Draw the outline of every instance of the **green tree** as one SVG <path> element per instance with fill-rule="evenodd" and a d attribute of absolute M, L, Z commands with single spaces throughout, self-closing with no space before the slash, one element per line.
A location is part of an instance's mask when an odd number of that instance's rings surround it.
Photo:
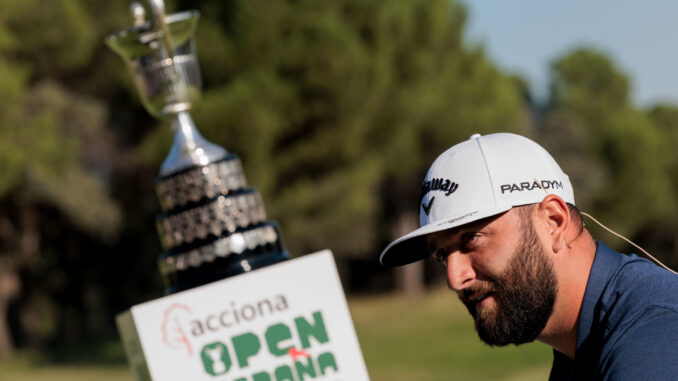
<path fill-rule="evenodd" d="M 675 152 L 675 148 L 678 144 L 678 106 L 668 104 L 659 104 L 650 108 L 646 113 L 657 129 L 661 138 L 662 152 L 667 165 L 662 174 L 671 183 L 671 191 L 673 195 L 678 194 L 678 156 Z M 638 238 L 651 253 L 655 253 L 668 265 L 674 269 L 678 266 L 678 242 L 675 238 L 675 233 L 678 228 L 678 220 L 673 216 L 660 215 L 637 234 Z"/>
<path fill-rule="evenodd" d="M 673 219 L 676 212 L 676 202 L 670 178 L 666 174 L 670 152 L 663 143 L 664 135 L 647 115 L 633 106 L 629 99 L 629 83 L 625 75 L 619 71 L 607 57 L 591 49 L 578 49 L 565 55 L 553 62 L 551 92 L 540 135 L 548 147 L 558 156 L 562 156 L 565 169 L 573 179 L 577 203 L 583 210 L 591 212 L 619 232 L 631 236 L 653 221 Z"/>
<path fill-rule="evenodd" d="M 112 238 L 121 226 L 121 215 L 117 205 L 109 198 L 103 177 L 96 173 L 102 169 L 101 160 L 105 145 L 102 134 L 107 118 L 105 107 L 94 99 L 74 93 L 60 84 L 68 74 L 81 69 L 90 59 L 95 43 L 88 20 L 81 6 L 69 1 L 23 2 L 0 1 L 0 95 L 0 101 L 3 105 L 0 115 L 0 261 L 0 360 L 9 357 L 12 351 L 11 335 L 6 320 L 9 302 L 19 297 L 24 332 L 28 341 L 38 342 L 54 334 L 57 318 L 50 313 L 55 306 L 41 283 L 59 271 L 50 267 L 49 248 L 43 246 L 45 230 L 48 225 L 64 221 L 71 225 L 73 229 L 95 237 Z M 34 11 L 39 7 L 47 7 L 39 12 Z"/>

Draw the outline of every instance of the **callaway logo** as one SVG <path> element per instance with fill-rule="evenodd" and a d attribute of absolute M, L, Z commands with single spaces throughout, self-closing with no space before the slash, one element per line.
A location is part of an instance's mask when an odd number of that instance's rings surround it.
<path fill-rule="evenodd" d="M 443 178 L 433 178 L 427 181 L 423 181 L 420 197 L 420 203 L 427 193 L 433 191 L 442 191 L 446 197 L 450 195 L 456 191 L 459 186 L 456 182 L 452 182 L 451 180 Z M 430 199 L 428 205 L 422 201 L 421 206 L 427 216 L 428 216 L 432 207 L 432 205 L 435 199 L 435 196 Z"/>
<path fill-rule="evenodd" d="M 443 191 L 445 196 L 449 196 L 457 190 L 459 186 L 458 184 L 448 179 L 442 178 L 432 178 L 432 179 L 425 181 L 422 185 L 420 196 L 420 203 L 427 193 L 433 191 Z M 422 201 L 421 206 L 426 214 L 429 215 L 432 205 L 436 197 L 432 197 L 427 205 Z"/>
<path fill-rule="evenodd" d="M 424 182 L 422 186 L 420 198 L 424 199 L 423 198 L 428 192 L 437 190 L 445 192 L 445 196 L 448 196 L 453 193 L 458 189 L 458 184 L 448 179 L 442 178 L 433 178 Z"/>
<path fill-rule="evenodd" d="M 563 189 L 563 185 L 561 181 L 553 180 L 543 180 L 540 182 L 535 181 L 529 182 L 525 182 L 509 184 L 504 184 L 500 186 L 501 192 L 503 194 L 507 192 L 510 193 L 516 192 L 529 191 L 537 189 L 541 189 L 545 190 L 550 189 Z"/>
<path fill-rule="evenodd" d="M 421 205 L 426 215 L 428 216 L 430 212 L 432 205 L 435 199 L 435 196 L 431 198 L 428 205 L 426 205 L 423 201 Z"/>

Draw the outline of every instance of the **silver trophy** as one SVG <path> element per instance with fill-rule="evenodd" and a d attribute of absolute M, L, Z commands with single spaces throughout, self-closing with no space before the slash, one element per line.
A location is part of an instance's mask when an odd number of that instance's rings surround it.
<path fill-rule="evenodd" d="M 200 71 L 193 37 L 199 20 L 198 11 L 188 11 L 167 15 L 163 0 L 149 0 L 152 17 L 147 20 L 145 8 L 137 2 L 130 4 L 135 26 L 107 36 L 106 43 L 123 58 L 131 72 L 143 105 L 152 116 L 170 121 L 174 134 L 173 144 L 167 157 L 162 164 L 156 184 L 156 190 L 163 213 L 157 216 L 157 227 L 164 252 L 159 258 L 159 265 L 168 293 L 179 291 L 285 260 L 289 257 L 282 244 L 277 223 L 266 220 L 266 213 L 259 193 L 248 185 L 239 159 L 222 147 L 203 138 L 192 121 L 189 111 L 199 99 L 202 87 Z"/>

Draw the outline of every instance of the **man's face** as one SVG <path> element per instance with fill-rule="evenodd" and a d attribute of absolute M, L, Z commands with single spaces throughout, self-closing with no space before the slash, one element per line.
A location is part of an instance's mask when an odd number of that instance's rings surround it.
<path fill-rule="evenodd" d="M 537 338 L 545 326 L 553 310 L 557 289 L 557 284 L 552 266 L 545 253 L 530 218 L 517 213 L 510 217 L 508 213 L 494 219 L 448 232 L 446 237 L 441 235 L 429 239 L 429 247 L 445 248 L 448 256 L 443 260 L 448 266 L 448 282 L 473 316 L 479 337 L 488 344 L 500 346 L 530 342 Z M 460 260 L 452 256 L 464 256 Z"/>

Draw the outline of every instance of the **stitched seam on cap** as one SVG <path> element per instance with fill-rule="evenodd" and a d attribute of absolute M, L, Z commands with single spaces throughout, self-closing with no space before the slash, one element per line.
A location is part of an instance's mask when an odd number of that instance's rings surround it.
<path fill-rule="evenodd" d="M 480 143 L 480 139 L 482 136 L 481 137 L 474 139 L 480 151 L 483 162 L 484 163 L 488 178 L 490 183 L 494 204 L 493 206 L 495 207 L 498 205 L 498 201 L 497 196 L 495 191 L 494 182 L 491 173 L 490 173 L 488 161 L 484 152 L 482 145 Z"/>

